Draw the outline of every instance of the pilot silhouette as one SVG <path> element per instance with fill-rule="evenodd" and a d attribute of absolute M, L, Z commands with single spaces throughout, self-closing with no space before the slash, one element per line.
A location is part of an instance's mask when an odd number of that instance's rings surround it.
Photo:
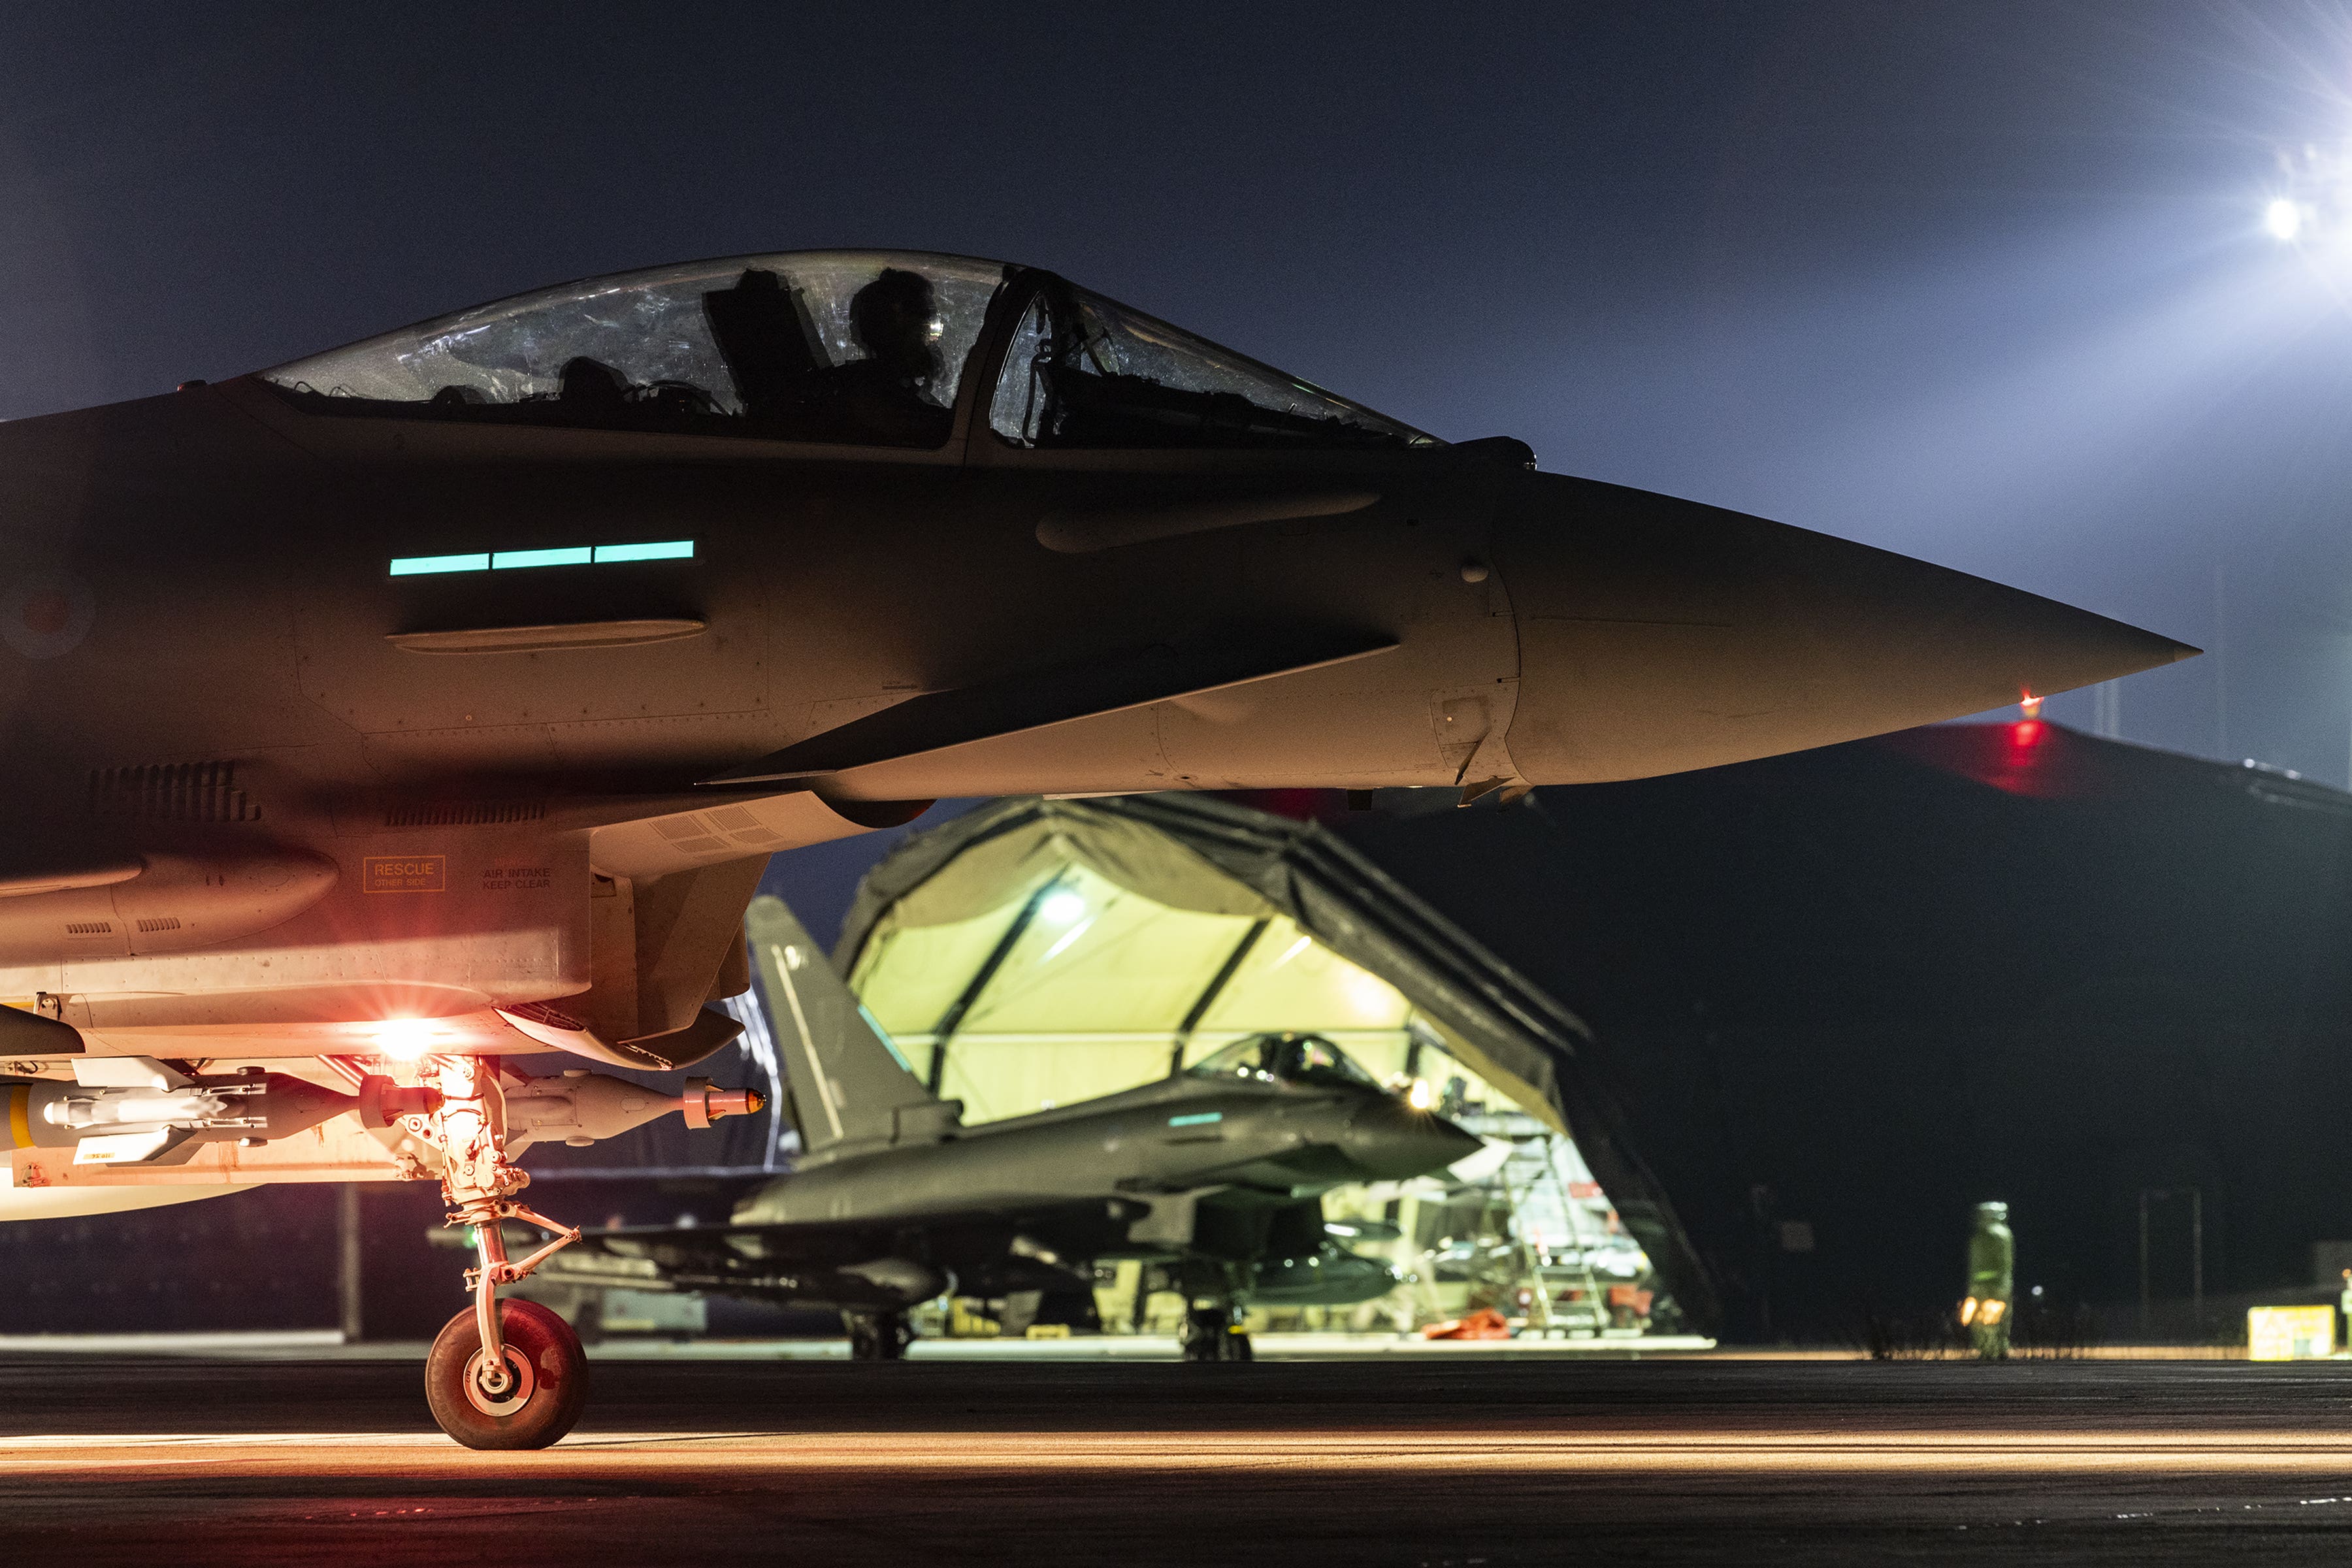
<path fill-rule="evenodd" d="M 842 422 L 838 439 L 932 447 L 945 442 L 951 421 L 950 411 L 931 399 L 930 391 L 941 370 L 935 336 L 936 303 L 930 281 L 919 273 L 887 267 L 852 298 L 849 315 L 853 341 L 867 356 L 818 374 L 820 395 Z"/>
<path fill-rule="evenodd" d="M 586 356 L 575 356 L 565 363 L 560 373 L 557 401 L 574 415 L 600 418 L 618 417 L 624 411 L 629 386 L 625 377 L 611 365 Z"/>
<path fill-rule="evenodd" d="M 929 279 L 911 270 L 887 267 L 852 296 L 848 310 L 851 344 L 866 356 L 834 364 L 800 290 L 773 270 L 746 270 L 733 286 L 704 295 L 703 307 L 746 414 L 760 434 L 806 441 L 935 447 L 946 440 L 952 415 L 930 395 L 941 369 L 934 337 L 937 305 Z"/>

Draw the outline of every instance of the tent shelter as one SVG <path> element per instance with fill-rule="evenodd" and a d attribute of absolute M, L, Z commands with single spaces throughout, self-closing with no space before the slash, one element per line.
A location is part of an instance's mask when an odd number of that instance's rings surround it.
<path fill-rule="evenodd" d="M 1213 797 L 1176 795 L 1099 799 L 1002 801 L 908 839 L 869 875 L 845 923 L 835 963 L 937 1091 L 965 1100 L 971 1121 L 1018 1114 L 1156 1079 L 1258 1029 L 1302 1029 L 1329 1035 L 1378 1076 L 1427 1073 L 1423 1053 L 1436 1048 L 1538 1121 L 1568 1134 L 1688 1321 L 1704 1328 L 1716 1317 L 1714 1292 L 1661 1188 L 1627 1144 L 1612 1091 L 1590 1061 L 1591 1034 L 1580 1020 L 1329 830 Z"/>

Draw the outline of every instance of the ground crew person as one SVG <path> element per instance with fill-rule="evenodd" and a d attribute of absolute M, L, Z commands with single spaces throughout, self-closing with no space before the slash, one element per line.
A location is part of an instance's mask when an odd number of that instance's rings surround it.
<path fill-rule="evenodd" d="M 1993 1361 L 2007 1359 L 2014 1288 L 2014 1236 L 2007 1223 L 2007 1204 L 1989 1201 L 1976 1205 L 1968 1252 L 1968 1293 L 1960 1307 L 1960 1324 L 1969 1331 L 1974 1350 L 1980 1359 Z"/>

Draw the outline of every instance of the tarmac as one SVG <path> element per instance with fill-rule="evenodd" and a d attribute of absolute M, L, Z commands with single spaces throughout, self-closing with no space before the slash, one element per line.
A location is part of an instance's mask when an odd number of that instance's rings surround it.
<path fill-rule="evenodd" d="M 298 1344 L 138 1354 L 0 1352 L 0 1562 L 295 1563 L 1053 1563 L 1494 1565 L 1524 1563 L 2306 1563 L 2352 1556 L 2352 1363 L 2190 1362 L 1877 1363 L 1689 1355 L 1636 1362 L 1456 1348 L 1454 1352 L 1195 1366 L 1146 1360 L 938 1359 L 877 1366 L 772 1355 L 598 1353 L 589 1411 L 572 1437 L 543 1454 L 475 1454 L 442 1438 L 425 1415 L 415 1349 L 368 1356 Z"/>
<path fill-rule="evenodd" d="M 1399 1357 L 1513 1357 L 1629 1360 L 1712 1351 L 1717 1342 L 1700 1336 L 1611 1335 L 1577 1338 L 1525 1336 L 1499 1341 L 1433 1339 L 1392 1333 L 1300 1332 L 1255 1335 L 1257 1359 L 1324 1361 Z M 241 1359 L 425 1360 L 425 1342 L 345 1342 L 335 1331 L 298 1331 L 64 1335 L 0 1335 L 0 1358 L 21 1354 L 219 1356 Z M 1173 1335 L 1107 1334 L 1004 1339 L 919 1337 L 908 1350 L 913 1361 L 1171 1361 L 1181 1359 L 1180 1344 Z M 608 1337 L 590 1350 L 595 1360 L 849 1361 L 849 1344 L 843 1339 L 740 1339 L 633 1335 Z"/>

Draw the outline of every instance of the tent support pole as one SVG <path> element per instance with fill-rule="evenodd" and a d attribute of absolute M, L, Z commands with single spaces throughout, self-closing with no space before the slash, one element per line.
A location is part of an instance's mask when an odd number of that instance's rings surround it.
<path fill-rule="evenodd" d="M 928 1091 L 935 1097 L 941 1095 L 950 1039 L 1036 917 L 1045 899 L 1056 889 L 1069 868 L 1066 865 L 1034 891 L 974 975 L 936 1025 L 931 1056 L 926 1076 Z"/>

